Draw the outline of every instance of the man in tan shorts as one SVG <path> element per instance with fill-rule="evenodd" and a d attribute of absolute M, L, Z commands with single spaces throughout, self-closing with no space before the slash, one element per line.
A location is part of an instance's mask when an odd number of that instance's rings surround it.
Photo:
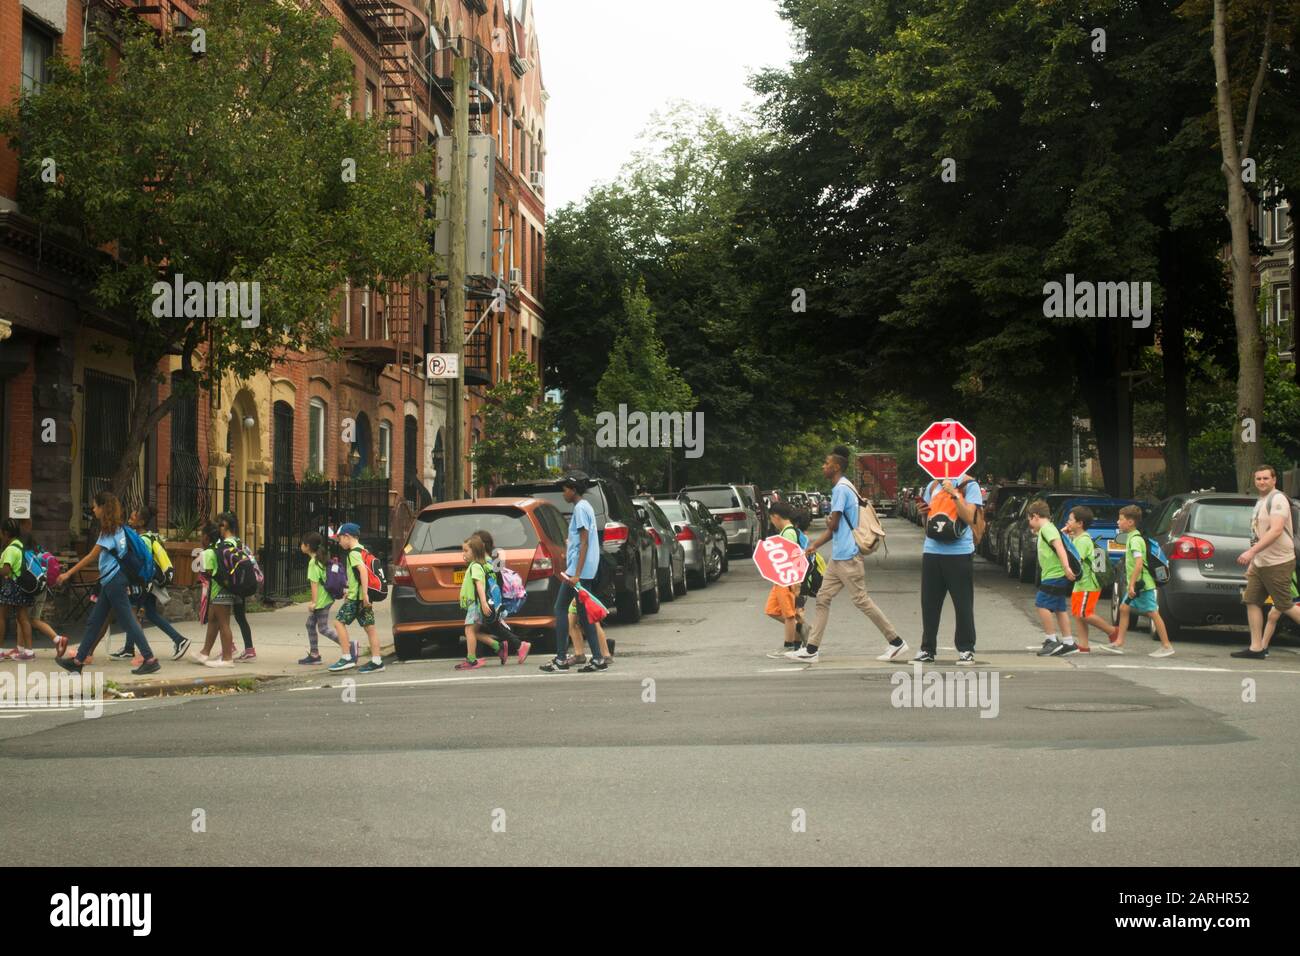
<path fill-rule="evenodd" d="M 1296 566 L 1291 500 L 1277 488 L 1277 473 L 1272 465 L 1262 465 L 1254 472 L 1254 482 L 1260 498 L 1252 518 L 1252 545 L 1238 557 L 1238 564 L 1247 565 L 1246 584 L 1243 600 L 1246 606 L 1251 638 L 1250 649 L 1233 652 L 1232 657 L 1261 659 L 1267 656 L 1267 647 L 1263 638 L 1266 599 L 1270 598 L 1278 611 L 1300 624 L 1300 608 L 1295 605 L 1291 596 L 1291 580 Z"/>

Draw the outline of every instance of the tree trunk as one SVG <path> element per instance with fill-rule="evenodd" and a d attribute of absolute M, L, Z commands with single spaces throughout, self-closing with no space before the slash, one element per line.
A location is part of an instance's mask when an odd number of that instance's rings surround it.
<path fill-rule="evenodd" d="M 1187 379 L 1184 312 L 1185 308 L 1182 293 L 1180 244 L 1176 233 L 1166 232 L 1162 246 L 1162 276 L 1166 297 L 1161 323 L 1161 349 L 1164 383 L 1166 493 L 1172 495 L 1191 490 L 1187 412 Z"/>
<path fill-rule="evenodd" d="M 1227 216 L 1231 230 L 1232 299 L 1238 350 L 1237 418 L 1233 430 L 1233 445 L 1238 491 L 1244 493 L 1251 491 L 1253 474 L 1261 461 L 1259 440 L 1264 392 L 1264 365 L 1265 347 L 1254 302 L 1249 234 L 1250 199 L 1243 181 L 1242 161 L 1249 157 L 1250 136 L 1267 66 L 1273 6 L 1270 2 L 1258 74 L 1250 95 L 1243 138 L 1239 147 L 1236 137 L 1227 51 L 1226 0 L 1214 0 L 1212 49 L 1216 79 L 1216 108 L 1222 157 L 1222 168 L 1228 195 Z"/>
<path fill-rule="evenodd" d="M 155 373 L 162 356 L 154 356 L 151 361 L 149 357 L 137 357 L 135 364 L 135 388 L 126 445 L 112 482 L 112 491 L 127 507 L 147 502 L 147 489 L 142 488 L 140 501 L 132 501 L 131 488 L 140 465 L 140 451 L 152 430 L 174 407 L 179 396 L 174 387 L 160 404 L 153 405 L 151 390 L 146 387 Z"/>

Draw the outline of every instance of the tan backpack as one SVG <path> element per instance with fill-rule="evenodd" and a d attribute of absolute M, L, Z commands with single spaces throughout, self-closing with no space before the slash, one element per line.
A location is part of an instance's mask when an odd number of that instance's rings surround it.
<path fill-rule="evenodd" d="M 852 529 L 852 533 L 861 555 L 866 556 L 874 553 L 884 545 L 887 555 L 886 533 L 873 506 L 869 502 L 858 499 L 859 509 L 857 526 Z M 857 492 L 847 480 L 843 479 L 856 497 Z"/>

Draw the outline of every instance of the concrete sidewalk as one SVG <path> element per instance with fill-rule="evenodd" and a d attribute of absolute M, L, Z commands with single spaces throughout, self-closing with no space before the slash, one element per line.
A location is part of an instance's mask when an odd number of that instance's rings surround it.
<path fill-rule="evenodd" d="M 301 665 L 297 662 L 309 652 L 305 624 L 308 606 L 306 602 L 275 610 L 247 614 L 257 659 L 247 663 L 236 662 L 234 668 L 209 668 L 192 659 L 202 648 L 206 627 L 195 621 L 173 623 L 179 632 L 194 643 L 184 659 L 171 661 L 174 647 L 170 639 L 156 627 L 146 625 L 144 632 L 163 669 L 146 677 L 133 676 L 131 662 L 110 660 L 109 654 L 124 647 L 125 633 L 112 629 L 100 643 L 84 673 L 101 672 L 121 690 L 146 695 L 187 687 L 232 685 L 247 678 L 262 680 L 292 676 L 311 676 L 339 658 L 337 645 L 324 638 L 319 639 L 322 665 Z M 55 663 L 51 642 L 38 632 L 33 638 L 36 660 L 25 662 L 29 672 L 35 669 L 62 672 Z M 392 653 L 391 604 L 387 601 L 374 605 L 376 624 L 385 656 Z M 368 643 L 364 630 L 355 624 L 348 627 L 349 637 L 359 642 L 361 660 L 368 658 Z M 236 656 L 243 650 L 239 628 L 231 619 Z M 68 654 L 73 654 L 83 635 L 79 632 L 70 632 Z M 16 671 L 18 661 L 0 661 L 0 670 Z M 15 628 L 11 622 L 4 649 L 12 649 Z M 340 602 L 335 602 L 331 613 L 337 613 Z M 220 649 L 219 638 L 214 647 Z"/>

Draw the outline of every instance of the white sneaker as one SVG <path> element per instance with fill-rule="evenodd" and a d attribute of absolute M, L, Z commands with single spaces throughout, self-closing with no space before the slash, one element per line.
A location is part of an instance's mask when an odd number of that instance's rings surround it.
<path fill-rule="evenodd" d="M 1149 654 L 1152 658 L 1166 658 L 1174 655 L 1175 651 L 1173 647 L 1162 647 L 1162 648 Z"/>
<path fill-rule="evenodd" d="M 217 657 L 204 661 L 205 666 L 213 668 L 234 668 L 235 664 L 231 661 L 224 661 L 219 657 Z"/>
<path fill-rule="evenodd" d="M 791 651 L 785 652 L 784 656 L 791 660 L 803 663 L 816 663 L 819 659 L 819 650 L 812 653 L 808 653 L 807 648 L 803 647 L 796 651 Z"/>
<path fill-rule="evenodd" d="M 770 659 L 783 659 L 788 655 L 789 651 L 783 646 L 781 649 L 772 651 L 767 653 L 766 657 Z"/>
<path fill-rule="evenodd" d="M 880 661 L 890 661 L 908 650 L 908 645 L 904 640 L 900 645 L 896 646 L 892 645 L 887 645 L 885 652 L 875 658 Z"/>

